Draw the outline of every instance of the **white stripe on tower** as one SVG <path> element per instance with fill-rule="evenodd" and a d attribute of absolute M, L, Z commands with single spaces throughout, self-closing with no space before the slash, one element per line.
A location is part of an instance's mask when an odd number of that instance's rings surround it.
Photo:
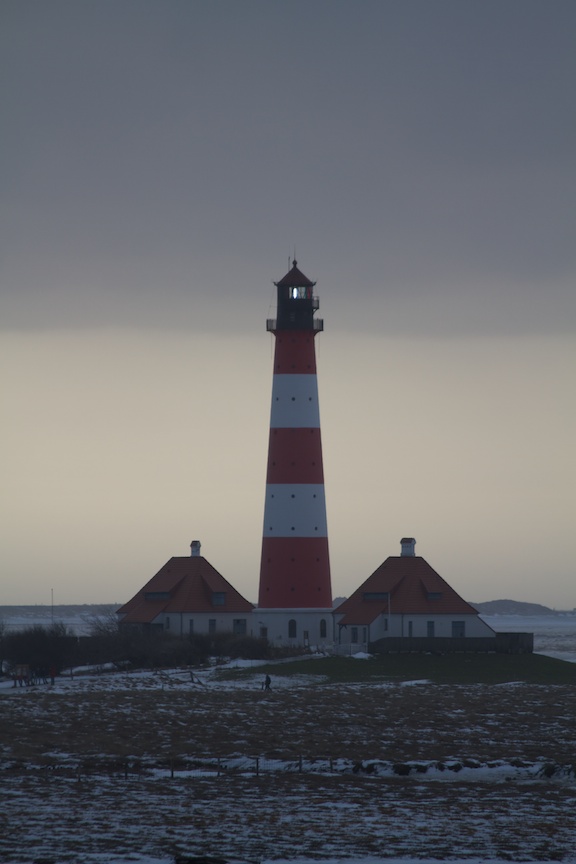
<path fill-rule="evenodd" d="M 305 374 L 275 374 L 273 380 L 273 388 L 270 427 L 275 428 L 320 428 L 317 379 L 317 375 Z"/>
<path fill-rule="evenodd" d="M 325 497 L 323 484 L 267 484 L 264 523 L 264 537 L 327 537 Z"/>

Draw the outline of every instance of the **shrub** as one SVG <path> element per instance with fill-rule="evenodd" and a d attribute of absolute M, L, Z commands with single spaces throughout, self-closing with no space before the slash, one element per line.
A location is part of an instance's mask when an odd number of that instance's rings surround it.
<path fill-rule="evenodd" d="M 6 634 L 3 639 L 3 649 L 4 657 L 11 671 L 18 665 L 28 665 L 32 672 L 47 675 L 52 667 L 58 672 L 65 666 L 78 662 L 78 638 L 68 632 L 64 624 L 56 622 L 49 627 L 45 627 L 38 625 L 21 630 Z"/>

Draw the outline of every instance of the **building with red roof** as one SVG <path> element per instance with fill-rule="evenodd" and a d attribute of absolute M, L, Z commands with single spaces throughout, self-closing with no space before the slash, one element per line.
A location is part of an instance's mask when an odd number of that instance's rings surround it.
<path fill-rule="evenodd" d="M 400 637 L 428 639 L 438 637 L 461 638 L 465 637 L 494 638 L 495 633 L 479 616 L 478 612 L 468 603 L 421 557 L 415 555 L 415 538 L 402 538 L 400 556 L 389 556 L 355 592 L 334 610 L 337 642 L 341 645 L 364 646 L 381 639 Z"/>
<path fill-rule="evenodd" d="M 146 629 L 156 628 L 181 636 L 194 633 L 232 632 L 239 635 L 251 634 L 253 604 L 248 601 L 200 554 L 201 543 L 194 540 L 191 545 L 191 555 L 187 557 L 172 557 L 117 613 L 121 626 L 134 626 Z"/>

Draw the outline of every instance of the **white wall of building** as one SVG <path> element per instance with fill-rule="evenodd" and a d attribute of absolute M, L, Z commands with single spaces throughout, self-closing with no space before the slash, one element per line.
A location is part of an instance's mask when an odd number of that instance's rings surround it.
<path fill-rule="evenodd" d="M 228 632 L 255 637 L 266 637 L 272 646 L 281 646 L 330 648 L 333 643 L 344 645 L 366 645 L 370 642 L 387 637 L 441 637 L 446 638 L 461 635 L 467 637 L 491 637 L 495 633 L 478 615 L 381 615 L 369 625 L 350 625 L 340 628 L 337 623 L 344 616 L 333 616 L 332 609 L 256 609 L 251 613 L 230 613 L 213 611 L 208 613 L 162 613 L 152 623 L 177 636 Z"/>
<path fill-rule="evenodd" d="M 225 632 L 232 632 L 241 635 L 253 635 L 253 612 L 239 612 L 231 613 L 214 611 L 207 613 L 162 613 L 152 623 L 163 628 L 164 632 L 171 633 L 176 636 L 186 636 L 190 634 L 205 634 Z"/>
<path fill-rule="evenodd" d="M 253 622 L 254 636 L 265 636 L 272 646 L 312 646 L 320 648 L 324 645 L 331 646 L 334 640 L 333 620 L 332 609 L 261 609 L 255 608 L 253 615 Z"/>
<path fill-rule="evenodd" d="M 300 647 L 309 646 L 319 647 L 332 645 L 334 641 L 334 622 L 331 608 L 329 609 L 256 609 L 251 613 L 227 613 L 214 611 L 207 613 L 162 613 L 151 623 L 176 636 L 186 636 L 190 634 L 208 634 L 218 632 L 231 632 L 257 638 L 265 636 L 272 645 Z"/>
<path fill-rule="evenodd" d="M 494 637 L 494 632 L 478 615 L 416 615 L 402 614 L 390 616 L 383 614 L 369 625 L 338 627 L 338 615 L 336 627 L 336 642 L 342 644 L 361 644 L 387 637 L 412 637 L 419 638 L 440 637 L 447 638 L 459 635 L 466 637 Z"/>

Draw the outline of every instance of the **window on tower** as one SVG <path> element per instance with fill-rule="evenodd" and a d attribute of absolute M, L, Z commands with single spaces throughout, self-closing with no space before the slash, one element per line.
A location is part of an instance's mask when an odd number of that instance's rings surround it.
<path fill-rule="evenodd" d="M 310 289 L 300 286 L 302 287 L 294 287 L 290 288 L 290 298 L 294 300 L 303 299 L 310 299 L 311 294 Z"/>

